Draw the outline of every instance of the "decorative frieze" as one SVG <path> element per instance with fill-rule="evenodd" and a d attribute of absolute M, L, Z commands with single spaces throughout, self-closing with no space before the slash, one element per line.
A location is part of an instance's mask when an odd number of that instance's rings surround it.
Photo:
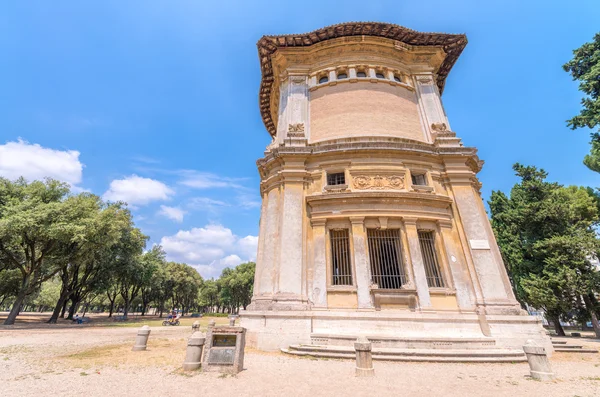
<path fill-rule="evenodd" d="M 395 174 L 387 175 L 381 175 L 377 174 L 373 175 L 365 174 L 358 174 L 356 175 L 352 175 L 353 187 L 360 190 L 382 190 L 387 189 L 400 190 L 405 188 L 404 180 L 404 176 Z"/>

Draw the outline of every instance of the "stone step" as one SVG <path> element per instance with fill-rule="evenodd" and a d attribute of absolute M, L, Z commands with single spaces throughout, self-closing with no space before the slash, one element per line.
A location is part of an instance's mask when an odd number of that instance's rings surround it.
<path fill-rule="evenodd" d="M 578 353 L 598 353 L 598 350 L 594 349 L 586 348 L 567 348 L 563 346 L 561 347 L 556 347 L 554 348 L 555 352 L 559 352 Z"/>
<path fill-rule="evenodd" d="M 580 349 L 584 346 L 580 345 L 576 345 L 558 344 L 554 344 L 553 342 L 553 346 L 555 347 L 567 349 Z"/>
<path fill-rule="evenodd" d="M 462 349 L 407 349 L 387 348 L 377 349 L 373 348 L 372 355 L 373 360 L 384 361 L 423 362 L 498 362 L 510 363 L 527 361 L 523 351 L 510 349 L 482 349 L 478 350 Z M 300 356 L 308 356 L 316 358 L 355 359 L 355 353 L 353 347 L 306 345 L 292 345 L 287 349 L 282 349 L 282 352 L 293 355 Z"/>
<path fill-rule="evenodd" d="M 560 341 L 552 340 L 552 344 L 555 345 L 563 345 L 567 343 L 567 341 Z"/>
<path fill-rule="evenodd" d="M 477 350 L 495 348 L 496 342 L 493 338 L 485 337 L 431 337 L 403 336 L 379 334 L 369 335 L 368 333 L 365 337 L 372 343 L 374 348 L 394 348 L 417 349 L 473 349 Z M 348 334 L 331 334 L 313 333 L 311 336 L 311 342 L 315 345 L 340 346 L 348 346 L 352 347 L 358 335 Z"/>

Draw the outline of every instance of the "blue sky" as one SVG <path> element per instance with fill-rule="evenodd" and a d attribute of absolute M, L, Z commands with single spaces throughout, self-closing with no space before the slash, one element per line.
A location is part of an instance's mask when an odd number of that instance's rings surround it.
<path fill-rule="evenodd" d="M 586 169 L 580 162 L 588 150 L 588 131 L 569 131 L 564 121 L 579 112 L 580 92 L 560 66 L 571 58 L 572 50 L 591 39 L 600 28 L 600 2 L 591 0 L 567 3 L 563 1 L 309 1 L 298 2 L 268 1 L 106 1 L 99 2 L 53 1 L 4 2 L 0 7 L 0 175 L 12 178 L 19 174 L 32 178 L 51 176 L 73 183 L 77 190 L 88 190 L 110 199 L 128 199 L 138 225 L 156 243 L 163 243 L 170 258 L 196 265 L 204 277 L 218 276 L 222 268 L 254 257 L 259 216 L 258 176 L 255 163 L 270 140 L 259 115 L 258 100 L 260 73 L 256 43 L 263 34 L 301 33 L 344 21 L 381 21 L 399 24 L 416 30 L 467 34 L 469 43 L 448 78 L 443 99 L 452 127 L 468 146 L 475 146 L 486 163 L 480 175 L 486 200 L 492 190 L 509 190 L 516 180 L 510 166 L 517 161 L 545 168 L 553 179 L 565 184 L 600 186 L 600 176 Z"/>

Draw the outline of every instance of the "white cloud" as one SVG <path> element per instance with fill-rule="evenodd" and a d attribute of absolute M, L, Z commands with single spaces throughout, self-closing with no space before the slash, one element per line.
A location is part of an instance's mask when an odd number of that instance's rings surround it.
<path fill-rule="evenodd" d="M 187 205 L 191 208 L 196 209 L 214 209 L 218 207 L 226 207 L 230 205 L 220 200 L 216 200 L 205 197 L 195 197 L 188 201 Z"/>
<path fill-rule="evenodd" d="M 57 150 L 43 147 L 38 144 L 31 144 L 20 139 L 16 142 L 8 142 L 4 145 L 0 145 L 0 176 L 13 180 L 23 176 L 29 181 L 42 179 L 48 177 L 69 183 L 70 185 L 74 186 L 81 182 L 83 165 L 79 160 L 80 152 L 72 150 Z"/>
<path fill-rule="evenodd" d="M 186 213 L 185 211 L 177 207 L 173 207 L 162 205 L 161 204 L 159 214 L 162 215 L 179 223 L 183 222 L 183 218 Z"/>
<path fill-rule="evenodd" d="M 196 267 L 204 278 L 217 277 L 225 267 L 233 267 L 243 262 L 255 260 L 258 240 L 258 236 L 248 236 L 241 238 L 233 234 L 230 229 L 220 225 L 213 224 L 200 228 L 193 228 L 189 230 L 181 230 L 174 235 L 163 237 L 160 242 L 169 260 L 187 263 Z"/>
<path fill-rule="evenodd" d="M 240 179 L 225 177 L 210 173 L 191 170 L 181 170 L 179 173 L 182 179 L 178 182 L 181 184 L 189 187 L 198 189 L 219 188 L 225 188 L 229 187 L 238 188 L 243 187 L 237 183 Z"/>
<path fill-rule="evenodd" d="M 148 178 L 140 177 L 136 175 L 132 175 L 123 179 L 112 181 L 108 190 L 103 194 L 103 199 L 113 201 L 123 201 L 133 206 L 146 204 L 152 201 L 164 201 L 169 199 L 175 192 L 162 182 Z"/>

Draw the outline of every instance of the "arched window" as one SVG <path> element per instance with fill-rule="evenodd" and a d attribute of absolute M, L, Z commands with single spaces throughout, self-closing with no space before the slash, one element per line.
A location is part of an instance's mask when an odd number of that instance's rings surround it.
<path fill-rule="evenodd" d="M 381 72 L 376 72 L 376 77 L 380 79 L 384 79 L 385 77 L 383 73 Z"/>
<path fill-rule="evenodd" d="M 325 83 L 328 82 L 328 76 L 324 75 L 326 76 L 322 76 L 319 80 L 319 84 Z"/>
<path fill-rule="evenodd" d="M 346 79 L 348 77 L 346 73 L 344 72 L 342 72 L 337 75 L 337 79 Z"/>
<path fill-rule="evenodd" d="M 402 82 L 402 81 L 399 75 L 395 74 L 394 75 L 394 80 L 397 82 Z"/>
<path fill-rule="evenodd" d="M 366 72 L 362 71 L 358 71 L 357 73 L 357 77 L 360 78 L 365 78 L 366 76 Z"/>

